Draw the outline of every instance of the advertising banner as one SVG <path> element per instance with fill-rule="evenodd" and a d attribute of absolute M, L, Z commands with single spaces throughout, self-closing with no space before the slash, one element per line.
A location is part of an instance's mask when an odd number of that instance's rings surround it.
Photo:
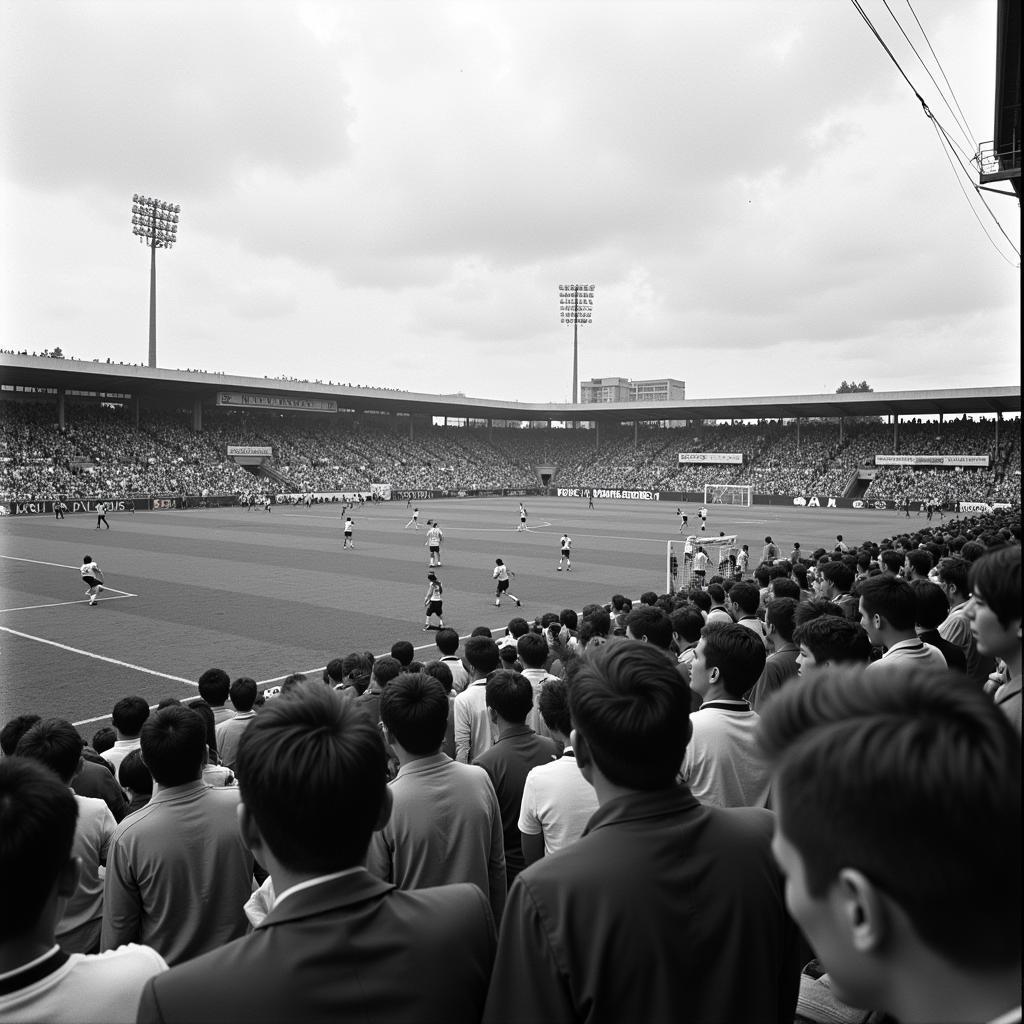
<path fill-rule="evenodd" d="M 556 488 L 556 496 L 574 498 L 589 497 L 622 500 L 636 500 L 659 501 L 661 496 L 660 492 L 644 490 L 608 489 L 600 488 Z"/>
<path fill-rule="evenodd" d="M 226 451 L 227 456 L 252 456 L 273 457 L 273 447 L 266 446 L 228 445 Z"/>
<path fill-rule="evenodd" d="M 708 452 L 699 453 L 691 452 L 680 452 L 678 456 L 678 464 L 743 464 L 743 453 L 730 453 Z"/>
<path fill-rule="evenodd" d="M 985 468 L 989 467 L 990 459 L 988 455 L 964 455 L 952 454 L 930 455 L 895 455 L 875 454 L 874 461 L 876 466 L 921 466 L 944 467 L 978 467 Z"/>
<path fill-rule="evenodd" d="M 337 413 L 337 400 L 262 394 L 231 392 L 218 392 L 216 404 L 220 407 L 252 408 L 330 413 Z"/>

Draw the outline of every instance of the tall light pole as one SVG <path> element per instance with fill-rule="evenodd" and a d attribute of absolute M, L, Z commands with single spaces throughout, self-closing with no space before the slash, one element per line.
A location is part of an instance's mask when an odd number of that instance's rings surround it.
<path fill-rule="evenodd" d="M 593 304 L 595 286 L 591 284 L 564 284 L 559 286 L 561 323 L 573 325 L 573 363 L 572 400 L 573 404 L 578 404 L 578 325 L 592 323 Z"/>
<path fill-rule="evenodd" d="M 142 244 L 150 246 L 151 252 L 150 285 L 149 346 L 149 367 L 156 368 L 156 248 L 171 248 L 175 242 L 180 210 L 180 206 L 135 193 L 133 197 L 132 216 L 133 232 Z"/>

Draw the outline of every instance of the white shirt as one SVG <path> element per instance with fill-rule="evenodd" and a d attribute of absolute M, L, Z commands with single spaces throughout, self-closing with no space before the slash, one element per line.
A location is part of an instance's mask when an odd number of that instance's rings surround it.
<path fill-rule="evenodd" d="M 344 528 L 344 532 L 348 533 L 352 532 L 354 523 L 352 519 L 345 519 Z"/>
<path fill-rule="evenodd" d="M 61 947 L 67 952 L 84 953 L 94 948 L 99 941 L 102 922 L 103 892 L 104 885 L 101 868 L 106 861 L 111 839 L 118 826 L 105 800 L 74 794 L 79 811 L 72 852 L 81 861 L 81 871 L 77 890 L 66 902 L 63 914 L 56 928 L 56 936 Z"/>
<path fill-rule="evenodd" d="M 945 658 L 939 649 L 916 638 L 898 641 L 887 649 L 880 660 L 869 664 L 865 670 L 870 672 L 883 665 L 887 668 L 897 663 L 909 666 L 919 666 L 938 672 L 945 672 L 947 668 Z"/>
<path fill-rule="evenodd" d="M 116 740 L 113 746 L 106 751 L 101 755 L 113 766 L 115 776 L 116 776 L 121 763 L 126 756 L 133 750 L 140 749 L 141 741 L 139 737 L 132 739 L 120 739 Z"/>
<path fill-rule="evenodd" d="M 486 703 L 485 679 L 479 679 L 469 684 L 465 690 L 456 696 L 453 707 L 454 715 L 454 736 L 456 748 L 456 760 L 463 763 L 471 763 L 493 745 L 492 725 Z"/>
<path fill-rule="evenodd" d="M 571 550 L 572 543 L 572 539 L 567 535 L 563 535 L 560 542 L 561 548 L 563 551 L 567 551 Z"/>
<path fill-rule="evenodd" d="M 83 578 L 90 577 L 102 581 L 102 572 L 95 561 L 91 561 L 82 565 L 80 569 L 80 573 Z"/>
<path fill-rule="evenodd" d="M 507 566 L 503 564 L 503 565 L 496 566 L 493 572 L 493 578 L 502 581 L 507 581 L 509 578 L 509 570 Z"/>
<path fill-rule="evenodd" d="M 533 768 L 526 777 L 518 826 L 520 832 L 529 835 L 543 834 L 545 855 L 549 855 L 575 842 L 582 834 L 590 818 L 598 809 L 596 793 L 580 771 L 570 747 L 561 759 Z"/>

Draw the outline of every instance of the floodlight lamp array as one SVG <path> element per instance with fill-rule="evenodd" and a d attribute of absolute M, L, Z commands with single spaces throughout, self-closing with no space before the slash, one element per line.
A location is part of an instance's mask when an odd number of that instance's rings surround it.
<path fill-rule="evenodd" d="M 132 216 L 133 232 L 139 239 L 140 243 L 155 247 L 170 248 L 175 242 L 181 206 L 138 194 L 133 194 Z"/>
<path fill-rule="evenodd" d="M 559 286 L 561 323 L 566 324 L 587 324 L 592 323 L 595 284 L 565 284 Z"/>

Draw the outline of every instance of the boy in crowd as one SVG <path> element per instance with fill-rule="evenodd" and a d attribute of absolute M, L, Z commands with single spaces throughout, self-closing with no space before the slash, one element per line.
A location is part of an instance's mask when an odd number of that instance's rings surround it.
<path fill-rule="evenodd" d="M 799 649 L 796 657 L 797 675 L 802 679 L 806 679 L 822 671 L 841 665 L 866 666 L 871 659 L 871 642 L 864 628 L 842 616 L 830 614 L 823 614 L 796 625 L 792 638 Z"/>
<path fill-rule="evenodd" d="M 868 672 L 874 671 L 878 666 L 899 663 L 905 666 L 918 665 L 933 671 L 944 672 L 947 663 L 939 650 L 922 642 L 915 631 L 916 603 L 913 590 L 907 581 L 892 577 L 880 575 L 867 580 L 861 585 L 859 606 L 862 625 L 872 643 L 885 649 L 882 658 L 868 667 Z"/>
<path fill-rule="evenodd" d="M 763 672 L 749 697 L 752 708 L 756 711 L 787 682 L 798 675 L 798 661 L 799 647 L 794 643 L 795 615 L 798 602 L 790 597 L 780 597 L 769 601 L 765 616 L 765 628 L 770 650 Z"/>

